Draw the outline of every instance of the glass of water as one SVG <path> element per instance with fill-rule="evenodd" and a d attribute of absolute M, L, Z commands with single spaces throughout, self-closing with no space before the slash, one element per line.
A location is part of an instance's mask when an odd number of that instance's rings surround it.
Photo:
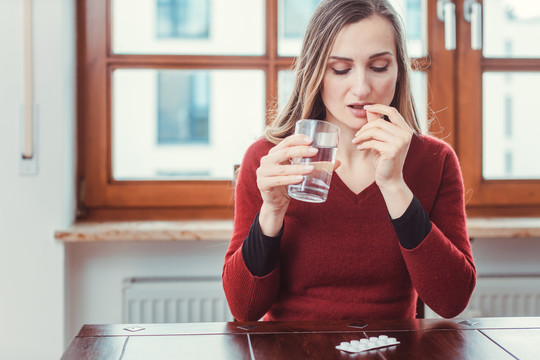
<path fill-rule="evenodd" d="M 311 146 L 317 148 L 318 152 L 315 156 L 304 158 L 293 158 L 291 163 L 295 165 L 300 164 L 315 166 L 312 173 L 305 175 L 303 180 L 300 184 L 289 185 L 288 191 L 289 197 L 302 201 L 316 203 L 326 202 L 334 167 L 340 130 L 338 126 L 322 120 L 303 119 L 296 122 L 295 134 L 305 134 L 313 140 Z"/>

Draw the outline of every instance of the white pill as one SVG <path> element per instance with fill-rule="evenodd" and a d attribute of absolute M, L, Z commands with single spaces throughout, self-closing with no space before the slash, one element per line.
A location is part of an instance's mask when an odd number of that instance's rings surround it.
<path fill-rule="evenodd" d="M 384 335 L 380 335 L 379 338 L 381 340 L 387 340 L 388 338 L 388 336 Z"/>
<path fill-rule="evenodd" d="M 365 344 L 369 342 L 369 340 L 365 338 L 361 339 L 360 338 L 360 343 L 363 344 Z"/>
<path fill-rule="evenodd" d="M 369 340 L 372 341 L 377 341 L 380 339 L 377 337 L 370 337 Z"/>
<path fill-rule="evenodd" d="M 347 342 L 342 342 L 341 341 L 340 346 L 345 347 L 343 346 L 347 346 L 350 344 Z"/>

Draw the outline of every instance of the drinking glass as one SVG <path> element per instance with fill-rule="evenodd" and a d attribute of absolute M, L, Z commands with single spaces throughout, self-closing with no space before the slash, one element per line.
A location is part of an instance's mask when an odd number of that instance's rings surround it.
<path fill-rule="evenodd" d="M 334 167 L 340 130 L 338 126 L 322 120 L 302 119 L 297 122 L 295 128 L 295 134 L 303 134 L 309 136 L 313 141 L 311 145 L 319 150 L 314 157 L 298 158 L 293 158 L 291 163 L 295 165 L 300 164 L 315 166 L 313 170 L 310 174 L 305 175 L 303 180 L 300 184 L 289 185 L 288 191 L 289 197 L 302 201 L 316 203 L 326 202 Z"/>

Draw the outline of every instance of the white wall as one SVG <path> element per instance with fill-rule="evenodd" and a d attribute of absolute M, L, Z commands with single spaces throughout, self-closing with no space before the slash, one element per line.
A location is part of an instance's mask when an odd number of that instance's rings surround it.
<path fill-rule="evenodd" d="M 23 0 L 1 0 L 0 5 L 0 252 L 0 281 L 1 287 L 0 310 L 0 358 L 13 360 L 20 359 L 58 359 L 64 350 L 64 247 L 53 238 L 54 231 L 71 224 L 73 211 L 74 137 L 74 0 L 34 0 L 35 101 L 39 106 L 39 171 L 36 176 L 26 177 L 19 175 L 19 133 L 20 107 L 23 102 Z"/>
<path fill-rule="evenodd" d="M 70 341 L 84 324 L 122 323 L 122 284 L 124 279 L 132 277 L 220 276 L 225 252 L 228 245 L 229 239 L 221 241 L 156 242 L 83 243 L 66 244 L 66 342 Z"/>
<path fill-rule="evenodd" d="M 540 238 L 518 238 L 514 239 L 496 238 L 479 238 L 473 240 L 472 245 L 473 254 L 477 268 L 477 276 L 485 277 L 502 276 L 540 276 Z"/>

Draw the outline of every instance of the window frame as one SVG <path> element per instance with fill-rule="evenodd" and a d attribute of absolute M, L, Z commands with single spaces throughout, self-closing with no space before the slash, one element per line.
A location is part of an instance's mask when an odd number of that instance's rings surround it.
<path fill-rule="evenodd" d="M 489 180 L 484 178 L 482 172 L 483 151 L 482 147 L 483 135 L 482 131 L 483 113 L 482 107 L 483 95 L 482 74 L 487 71 L 516 72 L 536 71 L 540 73 L 540 58 L 484 58 L 481 50 L 471 50 L 471 25 L 463 18 L 463 4 L 457 4 L 458 30 L 457 44 L 459 44 L 457 64 L 459 75 L 456 89 L 458 93 L 457 98 L 457 141 L 454 145 L 460 159 L 465 185 L 468 216 L 475 217 L 483 216 L 488 217 L 496 216 L 503 217 L 528 217 L 540 215 L 540 194 L 537 190 L 540 185 L 540 180 L 513 179 Z"/>
<path fill-rule="evenodd" d="M 111 0 L 82 0 L 77 2 L 77 106 L 78 112 L 77 217 L 86 220 L 156 220 L 179 219 L 230 219 L 233 215 L 233 181 L 117 181 L 112 178 L 111 141 L 111 78 L 114 70 L 123 68 L 160 69 L 261 69 L 265 75 L 265 101 L 269 109 L 277 102 L 278 71 L 291 69 L 295 57 L 278 56 L 278 0 L 265 0 L 265 52 L 262 56 L 180 55 L 120 55 L 111 53 Z M 540 70 L 538 61 L 518 59 L 506 62 L 496 59 L 481 59 L 478 53 L 467 48 L 470 41 L 470 25 L 463 20 L 461 3 L 456 3 L 458 26 L 457 51 L 444 50 L 444 25 L 437 17 L 436 2 L 427 1 L 427 38 L 428 56 L 416 60 L 419 70 L 426 72 L 428 81 L 428 103 L 435 117 L 429 128 L 430 132 L 453 146 L 460 160 L 465 183 L 467 214 L 471 216 L 523 216 L 540 215 L 540 194 L 533 193 L 540 181 L 516 180 L 484 180 L 481 175 L 482 153 L 482 117 L 481 102 L 481 67 L 502 70 L 518 66 L 526 70 Z M 266 122 L 271 118 L 271 113 L 267 111 Z M 471 61 L 479 65 L 470 67 Z"/>
<path fill-rule="evenodd" d="M 111 153 L 112 142 L 111 105 L 111 74 L 117 69 L 223 69 L 262 70 L 265 74 L 265 103 L 271 107 L 277 97 L 277 72 L 292 67 L 294 58 L 277 56 L 277 41 L 278 27 L 277 0 L 266 1 L 265 52 L 262 56 L 182 55 L 136 55 L 114 54 L 111 50 L 111 0 L 83 0 L 77 3 L 77 52 L 78 70 L 77 74 L 78 142 L 77 170 L 78 186 L 78 217 L 88 219 L 166 219 L 189 218 L 231 218 L 233 206 L 232 181 L 120 181 L 113 179 Z M 267 112 L 266 121 L 272 116 Z"/>

